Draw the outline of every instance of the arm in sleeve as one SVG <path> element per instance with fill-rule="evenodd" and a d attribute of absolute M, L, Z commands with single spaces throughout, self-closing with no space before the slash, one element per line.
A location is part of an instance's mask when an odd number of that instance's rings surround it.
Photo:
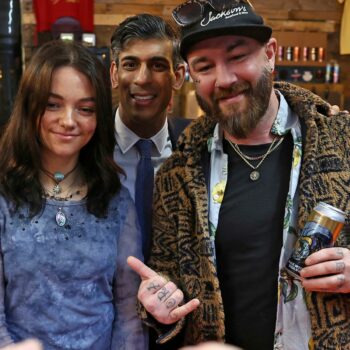
<path fill-rule="evenodd" d="M 149 261 L 147 263 L 152 269 L 170 281 L 174 282 L 182 290 L 182 285 L 180 279 L 178 260 L 178 247 L 177 226 L 176 221 L 169 213 L 168 206 L 177 206 L 171 211 L 177 212 L 179 202 L 177 196 L 178 192 L 175 190 L 171 195 L 166 197 L 167 203 L 164 202 L 163 194 L 165 193 L 163 186 L 163 180 L 161 171 L 157 173 L 153 202 L 153 229 L 151 243 L 151 252 Z M 150 327 L 154 328 L 158 335 L 157 343 L 163 344 L 173 338 L 180 333 L 185 323 L 185 319 L 182 319 L 172 325 L 164 325 L 160 323 L 150 315 L 139 302 L 139 314 L 144 323 Z"/>
<path fill-rule="evenodd" d="M 142 239 L 133 202 L 130 197 L 124 197 L 121 201 L 123 208 L 120 210 L 121 222 L 117 248 L 117 256 L 116 271 L 113 284 L 113 289 L 115 308 L 115 318 L 113 327 L 112 346 L 111 350 L 143 350 L 148 349 L 148 330 L 137 315 L 137 294 L 140 283 L 140 279 L 136 273 L 132 271 L 127 264 L 127 257 L 131 255 L 143 260 L 142 249 Z"/>
<path fill-rule="evenodd" d="M 3 198 L 1 196 L 0 201 L 0 348 L 5 346 L 14 343 L 7 329 L 6 323 L 5 306 L 5 288 L 4 265 L 3 256 L 2 241 L 4 236 L 5 224 L 5 212 L 7 207 Z"/>

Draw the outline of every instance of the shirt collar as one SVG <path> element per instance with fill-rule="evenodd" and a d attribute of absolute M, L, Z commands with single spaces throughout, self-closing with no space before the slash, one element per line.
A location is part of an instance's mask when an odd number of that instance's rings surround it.
<path fill-rule="evenodd" d="M 298 123 L 298 118 L 296 114 L 292 111 L 283 95 L 277 90 L 275 90 L 275 92 L 278 96 L 280 101 L 279 106 L 278 112 L 275 120 L 273 124 L 271 129 L 271 133 L 277 135 L 283 135 L 287 134 L 290 130 L 296 127 L 296 123 Z"/>
<path fill-rule="evenodd" d="M 284 135 L 288 133 L 291 129 L 295 128 L 298 122 L 298 118 L 296 114 L 292 112 L 286 100 L 282 94 L 278 90 L 274 90 L 278 96 L 280 101 L 278 110 L 276 118 L 273 124 L 271 129 L 271 133 L 278 135 Z M 211 154 L 214 150 L 218 151 L 223 152 L 223 147 L 222 143 L 223 135 L 223 131 L 220 125 L 216 124 L 212 137 L 208 139 L 208 150 Z"/>
<path fill-rule="evenodd" d="M 116 140 L 119 147 L 122 153 L 124 154 L 130 150 L 141 138 L 137 135 L 130 129 L 125 125 L 121 119 L 119 112 L 117 108 L 115 116 L 115 122 Z M 164 149 L 168 141 L 169 136 L 168 127 L 168 123 L 167 118 L 164 124 L 160 131 L 149 139 L 153 141 L 153 142 L 156 147 L 159 156 Z"/>

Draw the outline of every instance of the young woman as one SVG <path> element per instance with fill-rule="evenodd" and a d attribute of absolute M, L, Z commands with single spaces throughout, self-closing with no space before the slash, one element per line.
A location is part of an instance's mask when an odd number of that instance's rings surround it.
<path fill-rule="evenodd" d="M 24 73 L 11 117 L 0 143 L 1 154 L 0 163 L 0 307 L 0 347 L 30 337 L 37 337 L 43 344 L 45 350 L 72 349 L 106 350 L 115 349 L 147 349 L 147 339 L 136 312 L 136 296 L 139 282 L 137 276 L 126 265 L 127 256 L 133 254 L 141 255 L 141 240 L 133 203 L 127 191 L 121 187 L 118 174 L 120 170 L 113 160 L 113 153 L 115 142 L 108 74 L 102 64 L 84 47 L 76 43 L 66 43 L 59 41 L 45 44 L 36 52 Z"/>

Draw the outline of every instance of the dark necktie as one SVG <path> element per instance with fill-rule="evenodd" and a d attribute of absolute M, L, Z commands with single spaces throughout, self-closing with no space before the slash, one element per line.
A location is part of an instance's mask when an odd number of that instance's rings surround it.
<path fill-rule="evenodd" d="M 153 141 L 141 139 L 136 144 L 136 148 L 138 149 L 140 156 L 140 160 L 137 167 L 137 172 L 135 188 L 135 203 L 142 234 L 142 244 L 145 261 L 149 254 L 149 250 L 152 220 L 152 202 L 153 196 L 154 174 L 154 169 L 151 160 L 151 152 Z"/>

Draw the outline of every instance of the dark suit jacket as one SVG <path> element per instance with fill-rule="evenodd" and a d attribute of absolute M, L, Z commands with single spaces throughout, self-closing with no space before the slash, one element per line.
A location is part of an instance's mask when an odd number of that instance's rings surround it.
<path fill-rule="evenodd" d="M 178 117 L 168 117 L 168 124 L 169 134 L 173 151 L 176 147 L 177 141 L 180 135 L 185 128 L 190 124 L 191 121 L 192 120 Z M 150 328 L 149 336 L 150 340 L 149 345 L 149 350 L 173 350 L 177 349 L 181 343 L 181 339 L 178 337 L 174 339 L 163 345 L 156 344 L 156 342 L 158 335 L 154 329 Z M 114 108 L 113 113 L 113 118 L 115 118 L 116 108 Z"/>

